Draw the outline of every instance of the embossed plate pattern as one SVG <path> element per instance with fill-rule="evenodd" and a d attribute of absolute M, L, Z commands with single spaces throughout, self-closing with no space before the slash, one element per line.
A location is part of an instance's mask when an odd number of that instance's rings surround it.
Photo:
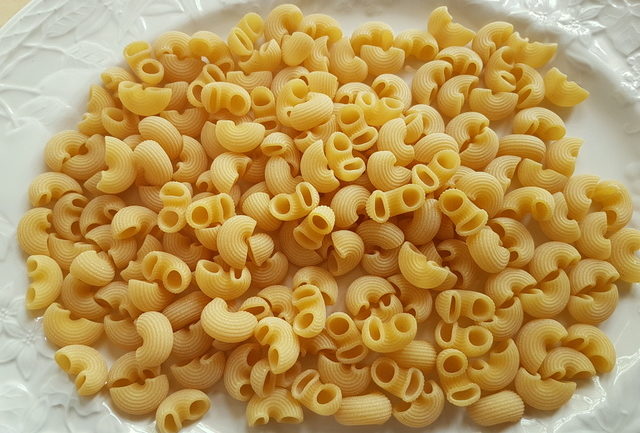
<path fill-rule="evenodd" d="M 264 14 L 277 3 L 270 1 L 227 0 L 34 0 L 0 30 L 0 431 L 4 433 L 67 432 L 123 433 L 128 432 L 156 432 L 151 417 L 131 419 L 113 411 L 103 395 L 89 400 L 76 396 L 73 384 L 51 359 L 54 349 L 43 338 L 40 320 L 29 315 L 24 308 L 24 293 L 27 282 L 24 259 L 15 239 L 16 224 L 28 206 L 27 188 L 32 178 L 45 169 L 41 150 L 53 132 L 74 127 L 85 107 L 88 86 L 98 81 L 101 70 L 120 61 L 121 47 L 135 39 L 150 40 L 165 30 L 179 29 L 188 33 L 202 28 L 224 34 L 241 15 L 251 10 Z M 559 42 L 560 48 L 554 64 L 592 92 L 590 98 L 576 109 L 559 111 L 567 123 L 568 134 L 585 138 L 577 170 L 624 181 L 632 191 L 636 212 L 633 224 L 640 228 L 640 4 L 635 0 L 454 0 L 446 2 L 457 21 L 476 29 L 489 20 L 503 19 L 513 22 L 521 33 L 539 40 Z M 554 413 L 527 412 L 522 422 L 499 431 L 528 433 L 595 432 L 638 433 L 640 427 L 640 287 L 621 287 L 621 303 L 614 315 L 602 327 L 615 343 L 619 358 L 614 372 L 581 384 L 569 403 Z M 424 28 L 428 12 L 443 2 L 416 0 L 303 0 L 295 2 L 307 13 L 322 12 L 336 16 L 347 31 L 367 20 L 384 19 L 398 31 L 407 28 Z M 212 394 L 213 408 L 202 421 L 186 428 L 183 432 L 245 432 L 244 405 L 225 396 L 218 385 Z M 301 427 L 270 425 L 259 430 L 266 432 L 337 432 L 364 431 L 341 427 L 330 419 L 310 416 Z M 452 432 L 478 432 L 461 411 L 448 408 L 438 422 L 425 431 Z M 383 427 L 368 428 L 366 432 L 393 432 L 407 429 L 392 421 Z"/>

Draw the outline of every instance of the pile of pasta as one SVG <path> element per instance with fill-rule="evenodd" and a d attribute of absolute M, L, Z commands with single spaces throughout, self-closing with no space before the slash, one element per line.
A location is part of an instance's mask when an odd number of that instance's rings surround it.
<path fill-rule="evenodd" d="M 547 106 L 573 107 L 589 94 L 555 68 L 539 72 L 555 54 L 557 45 L 527 41 L 506 22 L 492 22 L 475 32 L 453 21 L 445 6 L 432 11 L 425 29 L 395 32 L 383 22 L 368 22 L 346 37 L 334 18 L 321 14 L 304 15 L 295 5 L 280 5 L 263 18 L 252 12 L 243 17 L 225 40 L 210 31 L 164 33 L 154 43 L 132 42 L 123 51 L 129 70 L 114 66 L 102 73 L 102 85 L 91 86 L 87 111 L 76 130 L 59 132 L 46 144 L 45 161 L 51 171 L 38 176 L 28 189 L 32 207 L 19 223 L 18 239 L 28 258 L 27 309 L 42 311 L 45 336 L 58 347 L 54 360 L 75 379 L 79 395 L 94 395 L 106 387 L 116 409 L 137 416 L 155 411 L 158 431 L 173 433 L 210 410 L 208 391 L 221 379 L 229 396 L 245 402 L 248 425 L 303 422 L 303 408 L 346 425 L 381 424 L 392 418 L 409 427 L 422 427 L 436 421 L 446 402 L 466 409 L 469 419 L 484 426 L 520 420 L 526 407 L 554 411 L 570 399 L 579 380 L 613 369 L 615 348 L 598 326 L 614 312 L 618 299 L 617 281 L 640 282 L 640 231 L 625 227 L 633 215 L 630 197 L 622 183 L 573 173 L 582 140 L 567 137 L 563 120 Z M 95 346 L 103 336 L 124 353 L 110 367 Z M 499 137 L 495 129 L 501 119 L 513 132 Z M 397 74 L 411 75 L 411 85 Z"/>

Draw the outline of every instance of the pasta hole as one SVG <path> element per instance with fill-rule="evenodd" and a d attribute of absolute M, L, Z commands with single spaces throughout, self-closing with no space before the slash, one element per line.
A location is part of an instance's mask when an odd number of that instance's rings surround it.
<path fill-rule="evenodd" d="M 397 367 L 394 363 L 390 361 L 385 359 L 381 359 L 381 361 L 376 365 L 373 373 L 378 380 L 383 383 L 388 383 L 392 382 L 397 373 Z"/>
<path fill-rule="evenodd" d="M 253 394 L 253 390 L 250 384 L 244 384 L 240 386 L 239 393 L 243 398 L 249 399 Z"/>
<path fill-rule="evenodd" d="M 325 405 L 335 400 L 336 396 L 335 390 L 331 387 L 326 387 L 319 392 L 316 397 L 316 400 L 318 404 Z"/>
<path fill-rule="evenodd" d="M 448 318 L 451 320 L 456 320 L 458 315 L 459 315 L 459 305 L 457 300 L 455 296 L 451 296 L 450 299 Z"/>
<path fill-rule="evenodd" d="M 75 384 L 77 388 L 78 389 L 82 388 L 86 381 L 86 375 L 84 372 L 80 372 L 82 373 L 79 373 L 77 377 L 76 376 Z"/>
<path fill-rule="evenodd" d="M 65 355 L 61 353 L 57 353 L 55 356 L 55 360 L 60 367 L 63 371 L 68 372 L 71 366 L 71 362 L 69 358 Z"/>
<path fill-rule="evenodd" d="M 457 159 L 453 151 L 440 151 L 436 156 L 436 162 L 442 167 L 448 170 L 453 170 L 458 166 Z"/>
<path fill-rule="evenodd" d="M 160 71 L 159 66 L 154 62 L 150 60 L 146 60 L 148 61 L 144 61 L 141 67 L 142 72 L 143 72 L 150 75 L 154 75 L 159 73 Z"/>
<path fill-rule="evenodd" d="M 463 206 L 464 202 L 463 198 L 462 193 L 458 192 L 454 192 L 451 190 L 449 190 L 453 192 L 448 193 L 444 199 L 440 201 L 447 212 L 454 212 L 458 210 Z"/>
<path fill-rule="evenodd" d="M 163 421 L 164 430 L 171 433 L 176 433 L 179 431 L 181 427 L 181 423 L 177 420 L 176 419 L 174 414 L 171 413 L 166 415 Z"/>
<path fill-rule="evenodd" d="M 436 52 L 433 46 L 425 45 L 419 50 L 417 54 L 418 58 L 423 59 L 427 59 L 434 58 L 437 53 Z"/>
<path fill-rule="evenodd" d="M 313 370 L 307 370 L 299 375 L 302 377 L 296 381 L 294 389 L 292 389 L 292 393 L 295 390 L 296 393 L 300 394 L 304 393 L 305 388 L 307 388 L 315 378 L 315 374 Z"/>
<path fill-rule="evenodd" d="M 258 327 L 255 332 L 255 337 L 258 342 L 262 342 L 265 339 L 269 332 L 269 328 L 266 326 L 261 326 L 263 327 Z"/>
<path fill-rule="evenodd" d="M 447 357 L 443 363 L 443 370 L 450 374 L 456 374 L 462 372 L 464 368 L 464 364 L 463 359 L 458 355 L 456 354 L 451 356 Z"/>
<path fill-rule="evenodd" d="M 195 400 L 189 407 L 189 412 L 192 417 L 197 418 L 201 417 L 208 409 L 209 405 L 206 401 L 202 400 Z"/>
<path fill-rule="evenodd" d="M 298 191 L 298 193 L 304 204 L 308 208 L 313 206 L 313 194 L 311 190 L 307 185 L 303 184 L 299 184 Z"/>
<path fill-rule="evenodd" d="M 481 347 L 488 343 L 487 333 L 483 331 L 482 328 L 474 328 L 469 331 L 468 336 L 468 340 L 470 344 L 476 347 Z"/>
<path fill-rule="evenodd" d="M 167 209 L 165 208 L 163 213 L 162 211 L 162 217 L 164 221 L 164 224 L 168 227 L 175 227 L 179 222 L 179 216 L 177 212 L 173 210 Z"/>
<path fill-rule="evenodd" d="M 478 213 L 474 214 L 471 218 L 460 225 L 460 232 L 467 232 L 471 231 L 479 226 L 481 226 L 485 218 L 485 213 Z"/>
<path fill-rule="evenodd" d="M 281 423 L 296 424 L 300 422 L 301 420 L 302 419 L 292 416 L 285 416 L 278 419 L 277 418 L 277 422 Z"/>
<path fill-rule="evenodd" d="M 365 128 L 351 136 L 351 140 L 353 144 L 358 145 L 364 145 L 374 140 L 375 138 L 375 133 L 371 129 Z"/>
<path fill-rule="evenodd" d="M 453 324 L 443 323 L 441 327 L 439 329 L 438 335 L 440 339 L 444 342 L 448 342 L 452 341 L 453 335 Z"/>
<path fill-rule="evenodd" d="M 488 302 L 483 299 L 478 299 L 473 302 L 472 307 L 472 314 L 476 317 L 485 317 L 490 314 L 491 311 Z"/>
<path fill-rule="evenodd" d="M 302 329 L 306 329 L 310 327 L 313 323 L 315 317 L 313 313 L 302 313 L 304 314 L 299 314 L 296 318 L 296 324 Z"/>
<path fill-rule="evenodd" d="M 202 95 L 203 87 L 200 83 L 193 85 L 191 89 L 191 94 L 193 95 L 194 99 L 198 101 L 202 101 Z"/>
<path fill-rule="evenodd" d="M 509 255 L 509 262 L 514 262 L 518 260 L 520 256 L 518 252 L 514 250 L 510 250 Z"/>
<path fill-rule="evenodd" d="M 254 92 L 253 97 L 253 104 L 259 107 L 264 107 L 268 105 L 272 102 L 272 100 L 269 95 L 266 91 L 262 92 Z"/>
<path fill-rule="evenodd" d="M 283 196 L 276 196 L 273 200 L 273 206 L 277 214 L 281 215 L 285 215 L 289 213 L 291 210 L 291 205 L 287 197 Z"/>
<path fill-rule="evenodd" d="M 323 216 L 319 215 L 313 215 L 311 219 L 311 222 L 314 227 L 319 231 L 323 231 L 328 230 L 329 226 L 327 222 Z"/>
<path fill-rule="evenodd" d="M 473 398 L 478 394 L 478 390 L 475 386 L 470 385 L 459 390 L 455 391 L 451 394 L 451 399 L 453 400 L 462 402 L 467 401 Z"/>
<path fill-rule="evenodd" d="M 423 384 L 423 379 L 421 382 L 421 375 L 423 374 L 415 370 L 411 370 L 410 379 L 409 377 L 409 382 L 405 390 L 405 394 L 412 397 L 417 395 L 421 392 L 421 388 Z"/>
<path fill-rule="evenodd" d="M 401 333 L 407 333 L 411 331 L 412 327 L 412 321 L 410 317 L 410 316 L 405 315 L 401 315 L 399 316 L 395 316 L 393 320 L 394 325 L 397 330 Z"/>
<path fill-rule="evenodd" d="M 598 355 L 593 355 L 589 358 L 596 371 L 600 372 L 607 371 L 611 368 L 611 364 L 605 357 Z M 577 339 L 580 340 L 582 339 Z"/>
<path fill-rule="evenodd" d="M 38 268 L 38 261 L 34 258 L 28 258 L 26 263 L 27 265 L 27 269 L 28 273 L 32 273 L 36 271 Z"/>
<path fill-rule="evenodd" d="M 31 304 L 35 299 L 36 295 L 35 290 L 32 286 L 30 286 L 27 291 L 26 298 L 27 304 Z"/>
<path fill-rule="evenodd" d="M 242 96 L 240 95 L 233 95 L 229 100 L 229 111 L 232 113 L 241 113 L 245 111 L 246 111 L 246 102 Z"/>
<path fill-rule="evenodd" d="M 354 158 L 343 164 L 342 168 L 346 171 L 358 171 L 363 170 L 365 165 L 363 160 L 359 158 Z"/>
<path fill-rule="evenodd" d="M 138 233 L 139 229 L 138 227 L 133 226 L 127 228 L 120 232 L 120 236 L 118 236 L 122 239 L 125 239 L 133 237 Z"/>
<path fill-rule="evenodd" d="M 269 419 L 269 417 L 267 416 L 258 416 L 254 421 L 254 425 L 264 425 L 268 423 Z"/>
<path fill-rule="evenodd" d="M 394 404 L 393 408 L 395 413 L 400 413 L 408 411 L 412 406 L 412 403 L 406 402 L 402 400 L 400 400 L 395 403 Z"/>
<path fill-rule="evenodd" d="M 346 334 L 350 328 L 350 324 L 348 320 L 343 317 L 339 316 L 335 316 L 331 318 L 329 324 L 328 322 L 329 330 L 335 335 L 340 336 Z"/>
<path fill-rule="evenodd" d="M 423 392 L 426 394 L 430 394 L 434 392 L 434 389 L 431 381 L 429 380 L 425 380 L 423 388 Z"/>
<path fill-rule="evenodd" d="M 534 216 L 535 216 L 539 219 L 544 219 L 549 213 L 549 209 L 545 202 L 536 202 L 533 206 Z"/>
<path fill-rule="evenodd" d="M 388 211 L 387 207 L 386 202 L 381 195 L 376 195 L 374 198 L 374 212 L 377 218 L 381 219 L 386 219 L 388 215 Z"/>
<path fill-rule="evenodd" d="M 170 270 L 167 274 L 164 280 L 164 283 L 167 289 L 171 290 L 172 289 L 178 289 L 182 286 L 183 280 L 182 275 L 176 270 Z"/>
<path fill-rule="evenodd" d="M 279 364 L 280 360 L 280 357 L 279 352 L 277 348 L 271 347 L 268 353 L 268 359 L 270 367 L 272 370 L 276 368 Z"/>
<path fill-rule="evenodd" d="M 369 334 L 372 340 L 377 341 L 381 339 L 381 331 L 380 329 L 377 321 L 371 321 L 368 326 L 368 328 Z"/>
<path fill-rule="evenodd" d="M 338 151 L 343 152 L 349 151 L 351 147 L 351 143 L 350 143 L 348 138 L 344 135 L 340 134 L 334 136 L 333 144 L 334 148 Z"/>
<path fill-rule="evenodd" d="M 354 346 L 347 349 L 338 349 L 340 356 L 343 360 L 351 360 L 358 359 L 362 357 L 366 349 L 362 344 L 355 344 Z"/>
<path fill-rule="evenodd" d="M 205 206 L 195 206 L 191 211 L 191 219 L 196 225 L 205 226 L 209 224 L 209 213 Z"/>

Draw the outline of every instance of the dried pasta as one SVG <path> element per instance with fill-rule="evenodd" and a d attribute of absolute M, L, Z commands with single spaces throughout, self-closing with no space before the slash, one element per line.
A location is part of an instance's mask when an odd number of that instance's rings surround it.
<path fill-rule="evenodd" d="M 445 5 L 430 12 L 422 28 L 396 32 L 383 21 L 369 21 L 347 35 L 332 16 L 305 13 L 296 5 L 282 3 L 263 17 L 252 11 L 241 17 L 226 37 L 204 30 L 189 35 L 175 30 L 164 33 L 153 42 L 133 41 L 122 50 L 127 69 L 110 67 L 89 90 L 86 111 L 76 129 L 58 132 L 44 146 L 44 160 L 49 171 L 34 178 L 27 191 L 31 208 L 17 224 L 17 243 L 27 255 L 26 309 L 41 315 L 44 334 L 59 349 L 53 357 L 62 370 L 73 376 L 79 395 L 94 395 L 105 387 L 115 408 L 132 415 L 155 413 L 157 431 L 176 433 L 186 423 L 206 416 L 219 380 L 230 397 L 245 402 L 248 425 L 304 422 L 303 408 L 347 426 L 383 424 L 393 417 L 404 426 L 421 429 L 437 421 L 447 404 L 464 408 L 470 420 L 483 427 L 521 421 L 526 407 L 554 411 L 570 399 L 582 379 L 612 371 L 616 361 L 615 344 L 596 326 L 612 316 L 622 295 L 618 282 L 640 282 L 640 231 L 627 226 L 634 216 L 631 195 L 620 182 L 574 172 L 583 141 L 570 135 L 557 107 L 574 107 L 590 93 L 555 67 L 540 72 L 558 50 L 556 44 L 527 40 L 507 22 L 495 21 L 475 31 L 455 21 Z M 104 332 L 108 343 L 128 351 L 110 366 L 96 348 Z"/>

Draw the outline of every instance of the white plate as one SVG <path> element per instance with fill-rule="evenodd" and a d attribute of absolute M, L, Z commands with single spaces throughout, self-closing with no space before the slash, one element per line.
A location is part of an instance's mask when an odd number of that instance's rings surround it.
<path fill-rule="evenodd" d="M 44 170 L 42 150 L 49 137 L 57 131 L 74 127 L 85 107 L 88 85 L 98 82 L 101 70 L 120 61 L 122 46 L 135 39 L 151 40 L 165 30 L 177 29 L 190 33 L 204 28 L 224 35 L 238 18 L 248 11 L 267 12 L 276 3 L 241 0 L 35 0 L 0 30 L 0 431 L 4 433 L 25 432 L 155 432 L 151 417 L 133 419 L 113 412 L 103 395 L 89 400 L 77 397 L 72 383 L 51 359 L 53 348 L 44 341 L 40 321 L 26 314 L 23 304 L 26 279 L 24 260 L 15 240 L 16 224 L 28 206 L 27 188 L 33 177 Z M 456 20 L 476 29 L 490 20 L 503 19 L 513 22 L 522 34 L 542 41 L 555 41 L 561 44 L 555 64 L 592 92 L 589 100 L 575 109 L 561 111 L 570 135 L 586 138 L 579 160 L 578 172 L 590 172 L 625 182 L 631 189 L 636 206 L 635 227 L 640 223 L 640 113 L 637 102 L 640 98 L 640 5 L 634 0 L 455 0 L 447 3 Z M 640 287 L 622 287 L 620 307 L 602 327 L 615 343 L 619 358 L 614 371 L 581 385 L 568 404 L 554 413 L 527 412 L 522 422 L 499 431 L 535 433 L 552 432 L 640 432 Z M 440 4 L 431 0 L 302 0 L 297 2 L 305 13 L 322 12 L 336 16 L 348 32 L 364 21 L 380 19 L 392 24 L 395 30 L 425 27 L 427 13 Z M 213 408 L 200 423 L 187 427 L 183 432 L 245 432 L 244 406 L 223 394 L 218 385 L 212 393 Z M 409 430 L 394 422 L 375 428 L 343 428 L 329 418 L 309 416 L 302 426 L 269 425 L 260 432 L 395 432 Z M 460 410 L 449 407 L 435 425 L 424 431 L 461 432 L 494 431 L 473 426 Z"/>

